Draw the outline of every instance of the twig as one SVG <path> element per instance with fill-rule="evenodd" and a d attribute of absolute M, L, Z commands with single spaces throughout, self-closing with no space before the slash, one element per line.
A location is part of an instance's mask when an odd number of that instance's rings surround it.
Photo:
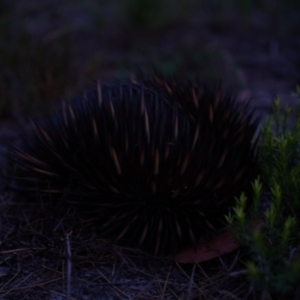
<path fill-rule="evenodd" d="M 71 278 L 72 266 L 71 255 L 70 238 L 70 234 L 73 232 L 70 232 L 70 233 L 66 235 L 66 243 L 67 261 L 67 300 L 70 300 L 71 296 Z"/>

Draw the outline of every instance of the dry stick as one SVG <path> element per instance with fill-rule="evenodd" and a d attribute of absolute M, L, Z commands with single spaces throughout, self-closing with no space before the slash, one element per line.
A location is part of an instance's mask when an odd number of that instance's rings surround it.
<path fill-rule="evenodd" d="M 97 271 L 102 278 L 105 279 L 106 282 L 116 290 L 114 291 L 116 291 L 120 294 L 124 296 L 128 299 L 131 299 L 131 297 L 127 295 L 112 282 L 108 280 L 108 279 L 98 268 Z"/>
<path fill-rule="evenodd" d="M 70 239 L 69 237 L 72 232 L 66 235 L 66 242 L 67 260 L 67 300 L 70 300 L 71 294 L 71 273 L 72 269 L 71 254 Z"/>
<path fill-rule="evenodd" d="M 149 264 L 149 268 L 152 273 L 153 274 L 148 274 L 144 272 L 142 273 L 149 275 L 153 278 L 156 279 L 155 283 L 157 284 L 158 288 L 160 288 L 162 295 L 165 293 L 165 289 L 167 286 L 167 279 L 166 279 L 163 290 L 162 290 L 160 285 L 159 282 L 161 279 L 158 277 L 151 264 Z M 174 291 L 173 291 L 169 288 L 168 287 L 169 292 L 174 296 L 174 300 L 175 299 L 181 300 L 180 299 Z M 169 272 L 167 276 L 167 278 L 169 277 L 170 273 L 171 272 Z M 169 269 L 169 270 L 171 269 L 171 265 Z M 160 298 L 163 299 L 165 298 Z"/>
<path fill-rule="evenodd" d="M 165 283 L 162 290 L 162 299 L 166 299 L 164 298 L 165 296 L 167 284 L 169 281 L 169 276 L 171 272 L 171 266 L 170 264 L 169 269 L 166 280 L 165 279 Z"/>
<path fill-rule="evenodd" d="M 24 278 L 17 284 L 11 288 L 10 288 L 6 291 L 5 288 L 7 285 L 8 287 L 10 283 L 14 281 L 13 280 L 20 274 L 18 273 L 16 273 L 13 277 L 4 284 L 1 289 L 0 292 L 3 291 L 7 293 L 4 293 L 2 296 L 2 297 L 11 291 L 15 290 L 19 286 L 31 276 L 32 276 L 33 273 L 28 274 L 25 278 Z"/>
<path fill-rule="evenodd" d="M 184 271 L 180 265 L 181 264 L 179 264 L 176 262 L 177 267 L 180 269 L 184 276 L 188 279 L 190 279 L 190 276 Z M 194 287 L 195 288 L 199 290 L 200 292 L 200 290 L 195 282 L 192 282 L 192 284 Z"/>
<path fill-rule="evenodd" d="M 0 252 L 1 255 L 6 254 L 21 252 L 25 252 L 23 251 L 27 252 L 29 250 L 42 250 L 46 249 L 41 247 L 37 247 L 35 248 L 25 248 L 13 249 L 1 251 Z"/>
<path fill-rule="evenodd" d="M 8 290 L 6 290 L 4 294 L 1 294 L 1 299 L 3 299 L 3 297 L 10 294 L 11 292 L 16 291 L 24 290 L 41 286 L 45 285 L 49 283 L 52 283 L 56 281 L 61 280 L 61 278 L 57 278 L 50 280 L 42 282 L 41 282 L 34 284 L 24 286 L 20 286 L 22 283 L 32 275 L 34 274 L 32 273 L 22 279 L 22 281 L 12 288 Z"/>
<path fill-rule="evenodd" d="M 210 284 L 212 283 L 212 279 L 211 276 L 209 276 L 201 266 L 201 264 L 197 262 L 198 263 L 195 263 L 200 270 L 202 275 L 207 279 L 205 280 L 208 280 Z"/>
<path fill-rule="evenodd" d="M 162 293 L 160 282 L 160 278 L 158 278 L 158 277 L 154 270 L 152 265 L 150 263 L 149 265 L 150 269 L 152 274 L 153 274 L 152 276 L 154 277 L 156 286 L 160 293 Z"/>
<path fill-rule="evenodd" d="M 243 299 L 230 292 L 225 290 L 220 291 L 222 292 L 222 295 L 225 295 L 231 297 L 229 298 L 227 299 L 237 300 L 241 300 Z"/>
<path fill-rule="evenodd" d="M 58 292 L 54 290 L 49 290 L 51 293 L 61 296 L 65 298 L 67 296 L 65 294 Z M 70 300 L 76 300 L 76 298 L 72 297 L 71 296 Z"/>
<path fill-rule="evenodd" d="M 194 264 L 193 267 L 192 273 L 190 277 L 190 281 L 188 287 L 187 294 L 187 298 L 185 299 L 189 300 L 187 299 L 192 299 L 191 295 L 192 293 L 192 285 L 194 284 L 194 280 L 195 270 L 196 264 Z"/>

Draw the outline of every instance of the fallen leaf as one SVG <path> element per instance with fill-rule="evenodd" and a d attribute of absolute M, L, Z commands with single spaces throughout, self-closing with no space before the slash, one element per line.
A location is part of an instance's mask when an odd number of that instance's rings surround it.
<path fill-rule="evenodd" d="M 239 243 L 236 241 L 229 231 L 224 231 L 223 233 L 216 237 L 214 239 L 198 245 L 197 248 L 192 247 L 185 249 L 181 251 L 175 255 L 175 261 L 179 263 L 191 263 L 207 261 L 224 254 L 229 253 L 236 249 L 240 247 Z"/>

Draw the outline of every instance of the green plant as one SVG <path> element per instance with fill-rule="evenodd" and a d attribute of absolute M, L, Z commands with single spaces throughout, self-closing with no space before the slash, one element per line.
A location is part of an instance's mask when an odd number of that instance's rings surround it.
<path fill-rule="evenodd" d="M 299 234 L 300 190 L 299 186 L 300 180 L 300 101 L 297 106 L 296 115 L 292 119 L 291 108 L 287 106 L 281 113 L 280 104 L 280 99 L 276 98 L 273 106 L 274 112 L 273 116 L 269 117 L 262 129 L 259 150 L 259 154 L 261 162 L 261 178 L 256 179 L 253 184 L 252 208 L 247 212 L 247 199 L 245 195 L 241 195 L 232 213 L 227 216 L 227 220 L 240 243 L 249 250 L 249 260 L 245 262 L 248 276 L 255 288 L 261 292 L 261 298 L 275 297 L 271 299 L 279 299 L 292 293 L 300 278 L 300 238 Z M 298 88 L 298 95 L 300 98 L 300 89 Z"/>
<path fill-rule="evenodd" d="M 291 113 L 291 107 L 286 107 L 282 115 L 280 112 L 280 100 L 278 97 L 274 103 L 274 117 L 268 119 L 265 126 L 262 131 L 261 146 L 261 158 L 263 162 L 262 169 L 263 174 L 270 184 L 277 182 L 281 188 L 285 204 L 284 208 L 285 212 L 292 214 L 295 218 L 299 218 L 300 208 L 300 188 L 299 184 L 300 172 L 300 157 L 299 153 L 300 147 L 300 102 L 296 108 L 296 114 L 293 121 L 290 117 Z M 298 87 L 298 94 L 300 92 Z"/>

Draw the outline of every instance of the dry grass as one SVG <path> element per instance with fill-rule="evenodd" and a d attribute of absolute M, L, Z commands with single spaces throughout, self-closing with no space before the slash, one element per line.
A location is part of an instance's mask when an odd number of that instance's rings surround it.
<path fill-rule="evenodd" d="M 246 279 L 244 268 L 241 259 L 244 255 L 241 250 L 221 258 L 201 264 L 187 265 L 180 265 L 167 258 L 155 258 L 135 250 L 120 247 L 98 238 L 96 225 L 88 220 L 77 219 L 76 212 L 68 208 L 54 205 L 50 200 L 45 202 L 26 204 L 19 200 L 14 203 L 12 194 L 6 193 L 1 200 L 1 206 L 2 216 L 0 220 L 1 253 L 0 258 L 0 299 L 7 299 L 255 299 L 255 295 Z"/>

